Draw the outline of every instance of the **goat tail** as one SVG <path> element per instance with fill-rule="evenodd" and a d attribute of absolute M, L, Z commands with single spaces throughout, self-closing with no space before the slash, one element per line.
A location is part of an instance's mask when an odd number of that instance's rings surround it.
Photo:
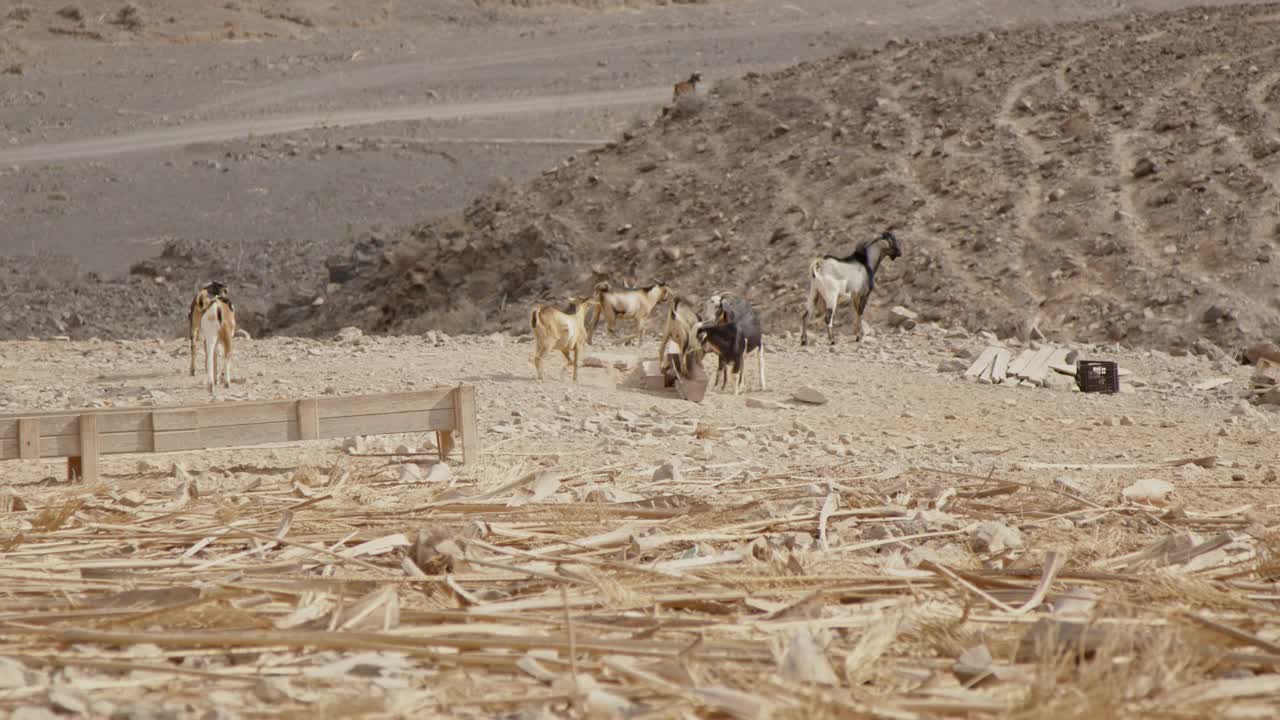
<path fill-rule="evenodd" d="M 216 316 L 217 322 L 221 325 L 224 321 L 222 309 L 220 303 L 216 309 Z"/>
<path fill-rule="evenodd" d="M 539 311 L 535 308 L 532 312 L 531 317 L 531 329 L 536 330 L 538 326 L 539 315 Z"/>
<path fill-rule="evenodd" d="M 816 278 L 818 274 L 821 265 L 823 261 L 823 258 L 815 258 L 811 261 L 809 269 L 811 277 Z"/>

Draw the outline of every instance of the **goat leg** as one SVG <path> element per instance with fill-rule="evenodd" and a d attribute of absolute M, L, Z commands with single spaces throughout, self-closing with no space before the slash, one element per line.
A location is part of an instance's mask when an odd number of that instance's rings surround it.
<path fill-rule="evenodd" d="M 765 349 L 763 337 L 757 350 L 758 354 L 758 363 L 760 387 L 761 391 L 766 391 L 765 372 L 765 358 L 764 360 Z"/>

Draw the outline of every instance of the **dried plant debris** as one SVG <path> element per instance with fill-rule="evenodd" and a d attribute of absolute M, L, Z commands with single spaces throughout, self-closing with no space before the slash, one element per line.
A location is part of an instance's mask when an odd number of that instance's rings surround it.
<path fill-rule="evenodd" d="M 450 493 L 398 481 L 401 464 L 345 457 L 333 467 L 264 472 L 175 469 L 126 477 L 110 486 L 29 486 L 5 504 L 0 569 L 7 590 L 0 602 L 0 709 L 23 716 L 107 716 L 139 707 L 165 708 L 181 718 L 212 703 L 232 714 L 319 712 L 334 716 L 448 715 L 481 718 L 522 711 L 545 717 L 793 717 L 835 707 L 868 717 L 1146 717 L 1176 711 L 1190 716 L 1266 714 L 1280 688 L 1280 617 L 1275 611 L 1274 519 L 1252 510 L 1201 512 L 1191 503 L 1168 508 L 1121 500 L 1102 507 L 1054 484 L 847 464 L 735 475 L 732 497 L 704 481 L 709 470 L 687 462 L 655 484 L 652 466 L 569 470 L 488 463 L 461 469 Z M 372 504 L 363 491 L 374 486 L 387 496 Z M 907 506 L 882 502 L 911 493 Z M 1063 533 L 1063 517 L 1083 523 Z M 931 507 L 945 495 L 946 514 Z"/>

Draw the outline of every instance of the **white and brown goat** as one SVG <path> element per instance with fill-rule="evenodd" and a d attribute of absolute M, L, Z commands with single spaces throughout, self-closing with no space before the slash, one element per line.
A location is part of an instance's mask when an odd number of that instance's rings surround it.
<path fill-rule="evenodd" d="M 217 355 L 220 347 L 222 352 L 221 376 L 224 386 L 229 388 L 231 383 L 231 362 L 233 341 L 236 331 L 235 311 L 231 301 L 223 297 L 214 297 L 200 318 L 200 331 L 203 336 L 205 351 L 205 362 L 209 392 L 213 394 L 219 373 Z"/>
<path fill-rule="evenodd" d="M 581 350 L 587 339 L 586 319 L 591 309 L 597 303 L 594 299 L 574 297 L 563 310 L 546 304 L 537 306 L 532 310 L 531 321 L 535 347 L 533 361 L 539 381 L 543 380 L 543 358 L 549 351 L 558 350 L 563 354 L 568 365 L 572 366 L 572 378 L 576 384 Z"/>
<path fill-rule="evenodd" d="M 635 319 L 637 326 L 637 334 L 623 342 L 635 339 L 642 342 L 647 321 L 654 308 L 670 296 L 670 290 L 664 282 L 656 282 L 646 287 L 611 289 L 607 282 L 600 282 L 595 288 L 595 299 L 599 305 L 599 309 L 588 333 L 588 343 L 593 338 L 596 327 L 602 315 L 607 323 L 608 332 L 614 333 L 618 319 Z"/>
<path fill-rule="evenodd" d="M 196 369 L 196 346 L 201 333 L 201 326 L 204 313 L 216 299 L 221 299 L 230 303 L 229 290 L 222 282 L 214 281 L 198 287 L 189 309 L 190 376 L 194 376 Z"/>

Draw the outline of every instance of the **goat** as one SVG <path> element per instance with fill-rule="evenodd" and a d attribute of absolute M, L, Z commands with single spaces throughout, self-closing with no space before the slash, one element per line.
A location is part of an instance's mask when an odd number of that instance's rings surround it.
<path fill-rule="evenodd" d="M 194 377 L 196 369 L 195 357 L 196 353 L 196 345 L 200 335 L 201 321 L 205 312 L 215 299 L 221 299 L 230 302 L 229 289 L 219 281 L 212 281 L 198 288 L 192 301 L 189 310 L 190 375 Z"/>
<path fill-rule="evenodd" d="M 224 386 L 229 388 L 231 381 L 231 366 L 232 344 L 235 333 L 235 314 L 231 301 L 221 297 L 215 297 L 205 310 L 200 321 L 200 327 L 205 347 L 205 361 L 209 391 L 213 395 L 218 373 L 216 352 L 220 346 L 223 352 L 222 373 Z"/>
<path fill-rule="evenodd" d="M 721 389 L 725 387 L 730 369 L 736 375 L 734 394 L 738 394 L 745 382 L 742 366 L 745 357 L 749 352 L 757 351 L 758 369 L 761 391 L 766 390 L 764 347 L 761 324 L 757 313 L 747 300 L 717 293 L 709 298 L 705 305 L 706 315 L 715 319 L 715 324 L 701 322 L 695 328 L 695 334 L 704 351 L 716 353 L 718 360 L 717 378 Z"/>
<path fill-rule="evenodd" d="M 591 341 L 601 316 L 606 320 L 608 331 L 614 334 L 618 318 L 634 318 L 637 324 L 637 334 L 632 338 L 628 338 L 625 342 L 635 339 L 642 342 L 648 317 L 655 307 L 669 297 L 671 292 L 666 284 L 659 281 L 646 287 L 611 290 L 607 282 L 600 282 L 595 288 L 595 299 L 600 307 L 590 327 L 587 342 Z"/>
<path fill-rule="evenodd" d="M 659 358 L 660 369 L 665 376 L 669 367 L 679 379 L 689 377 L 694 364 L 701 365 L 703 354 L 702 348 L 696 340 L 694 332 L 701 319 L 691 303 L 687 299 L 676 296 L 672 298 L 667 318 L 666 326 L 660 347 Z"/>
<path fill-rule="evenodd" d="M 562 310 L 548 305 L 541 305 L 534 308 L 531 317 L 531 328 L 535 337 L 535 348 L 533 360 L 539 382 L 544 379 L 542 362 L 545 355 L 552 350 L 560 350 L 573 369 L 572 374 L 573 382 L 577 382 L 580 351 L 587 338 L 585 320 L 591 306 L 597 303 L 594 299 L 576 297 L 571 299 L 566 308 Z"/>
<path fill-rule="evenodd" d="M 828 337 L 831 344 L 835 344 L 832 328 L 836 306 L 842 300 L 852 300 L 856 333 L 855 340 L 860 341 L 863 336 L 862 318 L 867 301 L 875 285 L 875 277 L 884 256 L 895 259 L 901 256 L 900 242 L 891 231 L 885 231 L 875 239 L 861 242 L 849 256 L 842 258 L 829 255 L 814 259 L 810 264 L 811 286 L 802 318 L 801 345 L 808 345 L 807 330 L 808 319 L 815 312 L 815 304 L 820 301 L 825 309 Z"/>
<path fill-rule="evenodd" d="M 686 80 L 678 82 L 673 86 L 673 102 L 683 95 L 695 93 L 697 83 L 702 80 L 701 72 L 693 72 L 690 77 Z"/>

